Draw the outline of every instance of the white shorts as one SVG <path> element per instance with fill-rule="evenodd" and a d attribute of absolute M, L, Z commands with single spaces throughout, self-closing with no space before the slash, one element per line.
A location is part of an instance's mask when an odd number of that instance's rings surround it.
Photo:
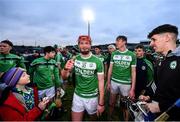
<path fill-rule="evenodd" d="M 55 96 L 55 87 L 53 87 L 55 86 L 51 87 L 47 89 L 42 90 L 38 90 L 39 101 L 41 98 L 47 97 L 51 99 L 52 98 Z"/>
<path fill-rule="evenodd" d="M 116 94 L 120 93 L 120 95 L 124 96 L 128 96 L 129 92 L 131 88 L 131 84 L 125 84 L 117 83 L 111 80 L 111 92 L 112 94 Z"/>
<path fill-rule="evenodd" d="M 89 115 L 92 115 L 96 113 L 97 111 L 98 101 L 98 97 L 90 98 L 83 98 L 74 93 L 72 105 L 72 111 L 75 112 L 83 112 L 85 110 L 87 111 Z"/>

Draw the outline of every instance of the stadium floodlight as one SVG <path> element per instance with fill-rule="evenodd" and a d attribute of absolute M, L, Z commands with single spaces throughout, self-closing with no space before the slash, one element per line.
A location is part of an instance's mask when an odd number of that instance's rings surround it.
<path fill-rule="evenodd" d="M 88 8 L 84 9 L 83 10 L 82 12 L 84 21 L 87 22 L 88 26 L 88 34 L 90 37 L 90 21 L 91 23 L 94 19 L 94 14 L 92 10 L 90 9 L 86 9 Z"/>

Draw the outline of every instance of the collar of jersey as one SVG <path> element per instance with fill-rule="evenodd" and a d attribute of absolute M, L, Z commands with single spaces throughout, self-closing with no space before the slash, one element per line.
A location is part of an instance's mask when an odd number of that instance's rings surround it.
<path fill-rule="evenodd" d="M 6 57 L 6 56 L 10 55 L 10 53 L 6 54 L 0 53 L 1 55 Z"/>
<path fill-rule="evenodd" d="M 94 55 L 97 56 L 103 56 L 100 54 L 98 55 Z"/>
<path fill-rule="evenodd" d="M 81 53 L 80 55 L 83 60 L 84 59 L 88 59 L 92 56 L 92 52 L 89 53 L 91 54 L 87 57 L 83 57 Z"/>
<path fill-rule="evenodd" d="M 44 57 L 42 58 L 46 61 L 50 61 L 51 59 L 52 58 L 47 59 Z"/>
<path fill-rule="evenodd" d="M 120 53 L 125 53 L 129 50 L 126 48 L 126 50 L 121 52 L 122 51 L 118 50 Z"/>

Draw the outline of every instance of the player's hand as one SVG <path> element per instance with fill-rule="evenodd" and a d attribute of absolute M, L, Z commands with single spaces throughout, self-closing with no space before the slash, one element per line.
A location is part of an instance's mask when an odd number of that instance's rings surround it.
<path fill-rule="evenodd" d="M 97 115 L 98 117 L 101 116 L 105 109 L 105 108 L 104 104 L 103 106 L 98 104 L 97 109 Z"/>
<path fill-rule="evenodd" d="M 42 101 L 38 104 L 38 107 L 42 110 L 43 110 L 47 107 L 46 106 L 49 102 L 49 98 L 48 97 L 44 97 Z"/>
<path fill-rule="evenodd" d="M 135 91 L 132 89 L 130 89 L 129 93 L 129 97 L 132 99 L 136 98 L 135 97 Z"/>
<path fill-rule="evenodd" d="M 74 65 L 74 61 L 75 60 L 71 59 L 70 60 L 69 59 L 65 65 L 64 69 L 67 70 L 71 71 L 73 69 Z"/>
<path fill-rule="evenodd" d="M 145 108 L 149 111 L 153 113 L 156 113 L 160 112 L 159 103 L 154 101 L 150 103 L 146 103 L 145 106 Z"/>
<path fill-rule="evenodd" d="M 139 98 L 140 101 L 150 101 L 150 97 L 148 96 L 140 95 Z"/>
<path fill-rule="evenodd" d="M 111 88 L 111 84 L 109 83 L 107 83 L 107 86 L 106 88 L 109 92 Z"/>

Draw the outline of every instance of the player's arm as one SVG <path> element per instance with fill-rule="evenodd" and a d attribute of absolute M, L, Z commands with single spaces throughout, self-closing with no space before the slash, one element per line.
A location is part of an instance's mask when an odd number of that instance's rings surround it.
<path fill-rule="evenodd" d="M 136 97 L 135 96 L 135 91 L 136 77 L 136 68 L 137 67 L 133 66 L 131 68 L 131 84 L 132 82 L 130 91 L 129 96 L 132 98 Z"/>
<path fill-rule="evenodd" d="M 63 80 L 67 79 L 69 77 L 70 73 L 74 66 L 74 60 L 70 59 L 71 60 L 68 60 L 64 67 L 61 71 L 61 76 Z"/>
<path fill-rule="evenodd" d="M 104 74 L 102 73 L 103 74 L 98 74 L 98 81 L 99 95 L 99 103 L 100 105 L 104 105 Z"/>
<path fill-rule="evenodd" d="M 97 109 L 97 116 L 101 116 L 101 115 L 104 111 L 105 107 L 104 100 L 104 73 L 100 73 L 102 74 L 98 74 L 98 81 L 99 95 L 99 99 Z"/>
<path fill-rule="evenodd" d="M 131 89 L 135 90 L 136 78 L 136 67 L 131 67 L 131 72 L 132 84 Z"/>

